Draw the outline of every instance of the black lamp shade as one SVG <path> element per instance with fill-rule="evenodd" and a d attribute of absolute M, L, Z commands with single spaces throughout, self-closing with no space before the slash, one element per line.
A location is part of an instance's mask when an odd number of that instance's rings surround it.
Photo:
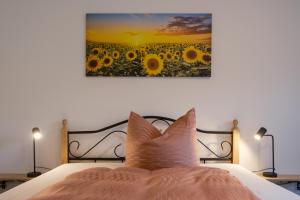
<path fill-rule="evenodd" d="M 34 127 L 32 130 L 32 132 L 33 134 L 38 133 L 40 133 L 40 129 L 38 127 Z"/>
<path fill-rule="evenodd" d="M 261 127 L 256 134 L 258 136 L 260 137 L 258 138 L 262 138 L 265 134 L 267 131 L 267 129 L 263 127 Z"/>

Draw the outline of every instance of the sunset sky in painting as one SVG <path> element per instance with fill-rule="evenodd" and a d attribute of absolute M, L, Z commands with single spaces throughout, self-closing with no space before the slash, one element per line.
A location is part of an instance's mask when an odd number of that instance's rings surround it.
<path fill-rule="evenodd" d="M 99 42 L 122 43 L 127 43 L 131 45 L 141 45 L 147 43 L 162 43 L 166 42 L 171 43 L 211 43 L 211 29 L 212 19 L 211 14 L 86 14 L 86 37 L 87 41 Z"/>

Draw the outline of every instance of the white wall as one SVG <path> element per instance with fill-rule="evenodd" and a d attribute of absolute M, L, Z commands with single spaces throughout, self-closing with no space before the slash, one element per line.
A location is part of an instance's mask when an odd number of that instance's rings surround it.
<path fill-rule="evenodd" d="M 252 170 L 270 166 L 270 141 L 267 137 L 260 143 L 253 140 L 253 134 L 260 126 L 264 126 L 275 136 L 276 166 L 279 172 L 300 173 L 300 144 L 300 120 L 299 116 L 300 106 L 300 83 L 299 79 L 300 69 L 299 51 L 300 43 L 300 1 L 296 0 L 225 0 L 214 1 L 194 0 L 150 0 L 31 0 L 23 1 L 9 0 L 0 0 L 0 164 L 0 172 L 28 172 L 32 165 L 32 152 L 31 127 L 38 126 L 42 129 L 44 136 L 37 144 L 38 153 L 37 158 L 39 166 L 55 167 L 59 160 L 59 132 L 61 119 L 68 118 L 73 129 L 97 128 L 126 118 L 131 109 L 143 114 L 153 114 L 177 117 L 191 107 L 196 107 L 199 127 L 209 129 L 229 129 L 233 118 L 239 119 L 242 139 L 241 150 L 241 164 Z M 213 65 L 212 78 L 121 78 L 85 77 L 84 61 L 85 45 L 85 15 L 90 12 L 213 12 Z"/>

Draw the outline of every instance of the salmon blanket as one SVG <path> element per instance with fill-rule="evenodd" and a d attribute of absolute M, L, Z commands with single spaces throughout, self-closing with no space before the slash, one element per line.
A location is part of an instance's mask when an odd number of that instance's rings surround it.
<path fill-rule="evenodd" d="M 45 189 L 30 199 L 33 200 L 121 200 L 258 200 L 258 198 L 247 188 L 240 183 L 238 179 L 230 175 L 228 171 L 216 168 L 204 167 L 192 167 L 166 168 L 152 171 L 138 168 L 123 167 L 115 169 L 103 168 L 100 167 L 96 168 L 92 168 L 71 174 L 62 181 Z"/>

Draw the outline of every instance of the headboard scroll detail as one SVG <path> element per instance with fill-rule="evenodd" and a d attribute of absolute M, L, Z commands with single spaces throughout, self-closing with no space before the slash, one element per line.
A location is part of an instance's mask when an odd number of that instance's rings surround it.
<path fill-rule="evenodd" d="M 68 122 L 65 118 L 62 122 L 61 137 L 61 164 L 67 163 L 73 160 L 94 160 L 95 162 L 98 160 L 117 160 L 124 161 L 126 157 L 122 157 L 117 154 L 117 149 L 122 145 L 121 143 L 114 147 L 113 151 L 114 151 L 115 156 L 106 158 L 100 157 L 83 157 L 87 154 L 107 138 L 111 135 L 115 133 L 121 133 L 125 135 L 128 134 L 124 131 L 120 130 L 115 130 L 108 133 L 105 133 L 106 135 L 90 148 L 81 155 L 76 157 L 70 150 L 70 146 L 75 143 L 78 150 L 80 145 L 80 141 L 74 140 L 70 141 L 70 135 L 76 134 L 80 135 L 89 134 L 102 133 L 115 127 L 128 123 L 128 119 L 97 130 L 85 131 L 69 131 Z M 203 158 L 199 159 L 204 162 L 209 161 L 222 161 L 226 162 L 230 161 L 232 163 L 239 164 L 239 148 L 240 132 L 238 126 L 238 120 L 233 120 L 233 127 L 231 131 L 210 131 L 199 129 L 197 127 L 197 132 L 206 134 L 225 135 L 223 134 L 231 135 L 231 140 L 230 142 L 226 140 L 220 142 L 221 148 L 223 151 L 223 145 L 228 144 L 230 147 L 230 151 L 226 154 L 222 156 L 217 154 L 212 150 L 204 143 L 199 139 L 196 140 L 215 157 Z M 156 123 L 157 121 L 161 121 L 165 123 L 169 126 L 171 124 L 168 122 L 174 122 L 175 120 L 170 118 L 159 116 L 142 116 L 146 119 L 153 119 L 152 124 Z"/>

